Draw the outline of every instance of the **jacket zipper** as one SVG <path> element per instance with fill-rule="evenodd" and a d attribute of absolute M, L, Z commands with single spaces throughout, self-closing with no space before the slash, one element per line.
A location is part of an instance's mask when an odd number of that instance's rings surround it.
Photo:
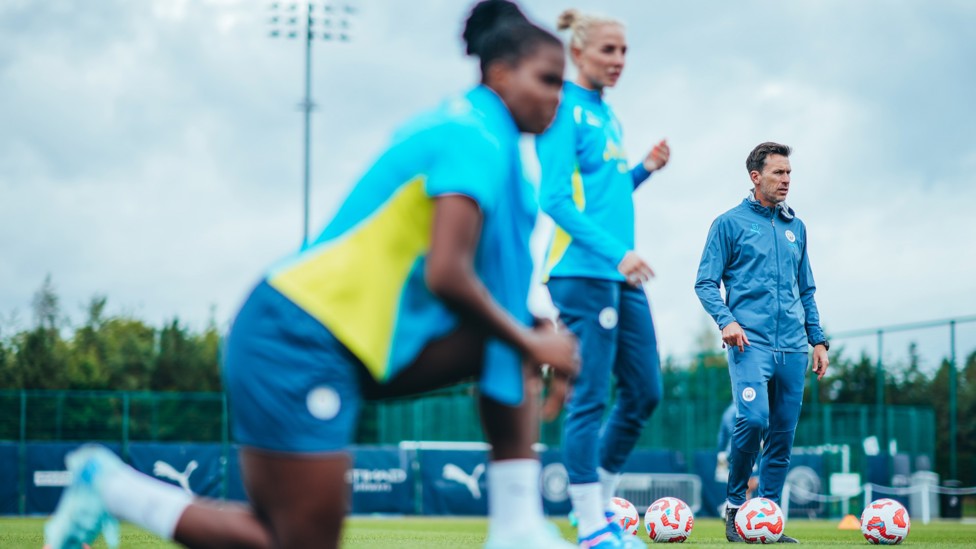
<path fill-rule="evenodd" d="M 774 260 L 776 264 L 777 277 L 774 292 L 774 296 L 777 306 L 777 312 L 775 320 L 774 340 L 773 344 L 774 350 L 778 349 L 779 337 L 779 321 L 781 313 L 780 286 L 781 282 L 780 261 L 778 245 L 778 240 L 775 233 L 775 205 L 771 217 L 771 231 L 774 242 Z"/>

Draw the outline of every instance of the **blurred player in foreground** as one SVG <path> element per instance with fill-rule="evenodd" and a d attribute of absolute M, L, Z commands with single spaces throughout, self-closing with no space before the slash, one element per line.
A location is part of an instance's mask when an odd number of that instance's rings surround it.
<path fill-rule="evenodd" d="M 548 290 L 562 320 L 579 337 L 583 363 L 569 402 L 563 437 L 563 449 L 571 485 L 569 489 L 581 547 L 612 547 L 636 541 L 608 520 L 606 512 L 618 482 L 621 470 L 663 392 L 654 325 L 642 285 L 654 272 L 634 250 L 634 192 L 653 172 L 664 167 L 669 158 L 669 147 L 663 140 L 631 169 L 623 150 L 620 123 L 603 97 L 605 89 L 615 86 L 624 67 L 627 45 L 623 24 L 614 19 L 583 14 L 571 9 L 559 16 L 558 29 L 571 31 L 570 55 L 578 71 L 575 81 L 565 83 L 563 101 L 552 127 L 536 139 L 541 168 L 540 206 L 558 225 L 547 259 Z M 611 373 L 616 376 L 617 401 L 601 431 L 601 424 L 609 397 Z"/>
<path fill-rule="evenodd" d="M 828 347 L 814 297 L 816 289 L 807 252 L 808 239 L 805 225 L 785 202 L 791 183 L 790 147 L 769 141 L 755 147 L 746 160 L 746 167 L 753 185 L 747 197 L 737 206 L 718 217 L 711 226 L 700 263 L 695 288 L 705 309 L 717 323 L 729 353 L 729 370 L 737 411 L 729 458 L 728 506 L 726 514 L 726 534 L 728 541 L 742 541 L 733 524 L 737 510 L 746 500 L 747 484 L 760 451 L 758 496 L 768 498 L 779 504 L 790 461 L 794 435 L 800 413 L 808 358 L 808 345 L 813 347 L 813 370 L 821 379 L 829 366 Z M 792 537 L 783 535 L 779 542 L 797 542 Z M 724 283 L 725 300 L 719 291 Z"/>
<path fill-rule="evenodd" d="M 538 211 L 532 187 L 523 180 L 518 147 L 520 132 L 540 133 L 551 123 L 558 105 L 565 61 L 560 39 L 529 22 L 513 3 L 487 0 L 474 7 L 463 34 L 468 53 L 480 58 L 482 84 L 407 124 L 360 180 L 320 236 L 305 249 L 273 266 L 247 299 L 234 322 L 225 348 L 224 374 L 249 507 L 193 499 L 180 489 L 135 472 L 103 447 L 87 446 L 66 458 L 74 479 L 44 531 L 51 548 L 77 547 L 105 530 L 111 546 L 119 517 L 190 547 L 336 548 L 350 500 L 345 475 L 351 463 L 346 450 L 353 439 L 363 399 L 413 394 L 479 376 L 483 427 L 494 449 L 488 475 L 491 517 L 487 547 L 572 548 L 543 519 L 539 484 L 539 459 L 530 449 L 538 434 L 535 392 L 523 399 L 526 386 L 538 390 L 539 365 L 549 364 L 557 375 L 546 413 L 557 414 L 568 381 L 578 370 L 579 355 L 574 337 L 544 324 L 534 328 L 526 305 L 532 268 L 528 239 Z"/>

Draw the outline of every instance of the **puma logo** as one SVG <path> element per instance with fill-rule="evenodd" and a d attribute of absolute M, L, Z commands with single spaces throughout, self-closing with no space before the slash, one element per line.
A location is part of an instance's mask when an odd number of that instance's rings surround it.
<path fill-rule="evenodd" d="M 189 484 L 189 477 L 198 467 L 198 462 L 192 459 L 187 465 L 185 470 L 181 473 L 169 464 L 158 459 L 154 464 L 153 470 L 153 474 L 157 476 L 175 481 L 188 493 L 192 494 Z"/>
<path fill-rule="evenodd" d="M 476 466 L 469 476 L 463 469 L 453 464 L 446 464 L 443 468 L 442 474 L 444 479 L 454 481 L 465 486 L 469 491 L 474 499 L 478 499 L 482 498 L 479 482 L 480 477 L 485 473 L 485 464 L 481 463 Z"/>

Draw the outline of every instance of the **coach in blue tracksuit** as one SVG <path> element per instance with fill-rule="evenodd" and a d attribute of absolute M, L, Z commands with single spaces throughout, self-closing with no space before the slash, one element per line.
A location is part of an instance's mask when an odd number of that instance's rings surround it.
<path fill-rule="evenodd" d="M 729 370 L 737 411 L 729 460 L 730 464 L 726 534 L 729 541 L 741 541 L 733 526 L 737 508 L 744 503 L 747 483 L 764 440 L 759 467 L 760 481 L 757 495 L 779 503 L 788 468 L 803 395 L 808 346 L 814 346 L 813 370 L 821 379 L 828 366 L 828 343 L 822 329 L 814 296 L 816 289 L 807 253 L 807 234 L 805 225 L 785 203 L 790 184 L 789 146 L 768 142 L 756 146 L 745 161 L 753 187 L 742 203 L 716 218 L 710 229 L 700 263 L 695 288 L 700 301 L 722 331 L 722 338 L 729 350 Z M 785 534 L 780 541 L 797 542 Z M 720 285 L 725 285 L 725 300 L 720 292 Z"/>

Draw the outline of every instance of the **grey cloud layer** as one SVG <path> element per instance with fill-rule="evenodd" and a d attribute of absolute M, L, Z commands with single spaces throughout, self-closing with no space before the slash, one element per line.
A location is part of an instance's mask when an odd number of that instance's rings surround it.
<path fill-rule="evenodd" d="M 748 185 L 743 166 L 745 154 L 758 140 L 777 139 L 795 146 L 793 204 L 810 227 L 813 259 L 827 328 L 842 329 L 976 312 L 973 242 L 976 235 L 968 213 L 976 203 L 970 175 L 976 167 L 976 113 L 972 102 L 975 10 L 968 2 L 836 2 L 576 3 L 577 7 L 612 13 L 627 21 L 631 51 L 623 81 L 607 96 L 624 122 L 626 148 L 635 161 L 661 136 L 671 139 L 674 162 L 638 193 L 638 249 L 659 272 L 649 289 L 665 353 L 687 353 L 704 316 L 691 288 L 700 250 L 710 220 L 742 198 Z M 188 2 L 7 2 L 0 9 L 0 309 L 27 311 L 32 293 L 50 272 L 70 314 L 94 293 L 106 293 L 111 305 L 156 322 L 177 315 L 201 326 L 215 304 L 218 323 L 228 320 L 241 297 L 266 264 L 298 244 L 300 236 L 301 118 L 295 107 L 302 94 L 300 43 L 266 39 L 266 9 L 250 1 Z M 458 37 L 467 5 L 446 0 L 425 3 L 361 2 L 352 45 L 318 43 L 314 52 L 313 227 L 319 228 L 353 181 L 403 118 L 474 82 L 476 67 L 463 57 Z M 565 3 L 527 0 L 525 10 L 544 23 L 552 22 Z"/>

